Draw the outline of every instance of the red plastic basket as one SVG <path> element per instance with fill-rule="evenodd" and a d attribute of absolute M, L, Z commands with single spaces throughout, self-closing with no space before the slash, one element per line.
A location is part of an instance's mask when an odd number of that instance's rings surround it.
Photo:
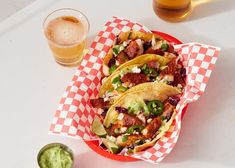
<path fill-rule="evenodd" d="M 127 156 L 113 154 L 106 151 L 99 147 L 99 144 L 97 140 L 93 141 L 85 141 L 85 142 L 92 150 L 101 155 L 105 157 L 105 158 L 109 158 L 110 159 L 119 161 L 124 162 L 138 161 L 140 159 L 137 159 Z M 166 40 L 170 42 L 174 42 L 176 44 L 182 44 L 182 42 L 176 38 L 172 36 L 162 32 L 156 31 L 151 31 L 154 33 L 161 36 L 162 37 Z M 182 114 L 182 119 L 186 111 L 188 106 L 187 106 L 183 109 Z"/>

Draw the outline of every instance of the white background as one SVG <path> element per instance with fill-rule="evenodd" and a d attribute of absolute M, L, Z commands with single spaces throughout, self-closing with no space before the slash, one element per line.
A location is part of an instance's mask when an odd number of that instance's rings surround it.
<path fill-rule="evenodd" d="M 179 23 L 168 23 L 159 19 L 152 11 L 152 0 L 98 0 L 94 1 L 90 0 L 41 0 L 34 3 L 0 23 L 0 115 L 0 154 L 1 168 L 31 168 L 38 167 L 36 157 L 41 147 L 52 142 L 62 142 L 71 147 L 75 154 L 77 168 L 102 168 L 106 167 L 119 168 L 160 167 L 164 168 L 177 167 L 184 168 L 189 167 L 196 168 L 201 167 L 216 168 L 235 167 L 235 142 L 235 80 L 234 75 L 235 59 L 234 55 L 235 47 L 235 20 L 235 0 L 215 0 L 208 2 L 204 0 L 196 0 L 203 4 L 196 6 L 189 20 Z M 133 163 L 123 163 L 103 158 L 92 151 L 81 141 L 69 138 L 52 136 L 47 134 L 51 122 L 57 105 L 67 85 L 76 69 L 63 67 L 55 63 L 48 47 L 42 31 L 42 22 L 48 13 L 62 7 L 71 7 L 83 11 L 90 20 L 91 28 L 89 35 L 89 43 L 94 38 L 105 22 L 113 16 L 120 16 L 135 20 L 154 30 L 166 32 L 186 42 L 195 41 L 221 47 L 222 50 L 204 95 L 196 102 L 190 105 L 183 121 L 182 129 L 179 140 L 171 154 L 159 165 L 153 165 L 140 161 Z"/>

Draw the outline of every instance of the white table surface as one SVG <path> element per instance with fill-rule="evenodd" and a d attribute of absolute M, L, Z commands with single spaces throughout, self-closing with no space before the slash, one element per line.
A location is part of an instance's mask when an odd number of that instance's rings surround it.
<path fill-rule="evenodd" d="M 166 168 L 175 167 L 186 168 L 211 167 L 216 168 L 235 167 L 235 130 L 235 77 L 234 73 L 235 61 L 234 53 L 235 49 L 235 20 L 235 0 L 214 0 L 196 7 L 189 20 L 179 23 L 167 23 L 156 17 L 152 9 L 152 0 L 99 0 L 95 1 L 89 0 L 81 0 L 77 1 L 69 0 L 42 0 L 36 2 L 0 23 L 0 96 L 0 153 L 1 167 L 8 168 L 31 168 L 38 167 L 36 157 L 40 148 L 46 144 L 53 142 L 63 142 L 73 149 L 76 159 L 76 168 L 101 168 L 108 167 L 117 168 L 121 167 L 126 168 L 155 167 Z M 195 41 L 221 47 L 222 51 L 207 87 L 205 94 L 196 102 L 190 105 L 184 119 L 179 140 L 171 154 L 159 165 L 154 165 L 140 161 L 132 163 L 123 163 L 107 159 L 91 151 L 82 141 L 68 138 L 49 135 L 47 133 L 57 105 L 67 85 L 76 69 L 63 67 L 55 63 L 48 47 L 42 31 L 42 21 L 49 12 L 62 7 L 70 7 L 78 9 L 84 12 L 90 20 L 91 28 L 89 35 L 90 42 L 95 37 L 106 21 L 114 15 L 129 18 L 138 21 L 153 30 L 158 30 L 171 34 L 185 42 Z"/>
<path fill-rule="evenodd" d="M 11 15 L 15 13 L 26 6 L 35 1 L 36 0 L 6 0 L 8 1 L 4 0 L 0 0 L 0 21 L 4 20 L 5 19 Z"/>

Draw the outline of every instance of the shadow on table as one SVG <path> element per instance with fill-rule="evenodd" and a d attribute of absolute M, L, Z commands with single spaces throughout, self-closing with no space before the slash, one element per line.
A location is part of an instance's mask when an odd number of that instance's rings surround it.
<path fill-rule="evenodd" d="M 188 21 L 193 20 L 195 20 L 203 18 L 214 15 L 225 12 L 227 12 L 231 10 L 235 9 L 235 1 L 233 0 L 193 0 L 193 10 L 191 15 L 188 19 Z"/>
<path fill-rule="evenodd" d="M 94 152 L 92 151 L 88 151 L 90 152 L 87 152 L 80 154 L 76 156 L 77 161 L 76 168 L 86 168 L 95 167 L 97 168 L 102 167 L 106 167 L 104 162 L 106 162 L 108 166 L 108 164 L 109 160 L 104 158 L 101 156 L 100 156 Z"/>
<path fill-rule="evenodd" d="M 188 109 L 182 123 L 182 128 L 179 139 L 175 147 L 170 155 L 167 156 L 163 162 L 164 164 L 180 162 L 188 160 L 192 161 L 196 161 L 220 164 L 233 167 L 234 165 L 233 156 L 231 151 L 235 149 L 235 146 L 231 139 L 232 135 L 231 132 L 234 127 L 234 122 L 235 114 L 232 114 L 231 110 L 228 111 L 224 110 L 226 107 L 230 107 L 234 104 L 232 98 L 235 97 L 235 80 L 233 71 L 235 63 L 235 59 L 229 58 L 233 55 L 235 48 L 226 48 L 222 50 L 215 68 L 209 81 L 206 91 L 202 97 L 196 102 L 191 104 Z"/>
<path fill-rule="evenodd" d="M 121 162 L 109 159 L 102 156 L 98 154 L 93 151 L 89 151 L 78 155 L 75 157 L 76 163 L 75 167 L 74 168 L 112 168 L 121 168 L 119 167 L 126 168 L 124 167 L 133 168 L 142 168 L 146 167 L 147 168 L 156 168 L 156 165 L 142 161 L 126 162 Z"/>

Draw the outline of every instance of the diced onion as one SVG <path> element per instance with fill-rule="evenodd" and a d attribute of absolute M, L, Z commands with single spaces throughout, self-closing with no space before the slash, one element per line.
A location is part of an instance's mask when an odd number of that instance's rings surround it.
<path fill-rule="evenodd" d="M 122 120 L 124 118 L 124 114 L 123 113 L 119 113 L 118 117 L 117 118 L 118 120 Z"/>

